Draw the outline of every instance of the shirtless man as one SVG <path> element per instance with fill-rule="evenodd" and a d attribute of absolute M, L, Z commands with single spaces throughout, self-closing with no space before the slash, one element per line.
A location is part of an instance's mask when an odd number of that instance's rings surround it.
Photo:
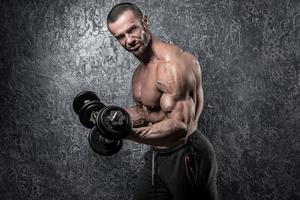
<path fill-rule="evenodd" d="M 201 134 L 197 128 L 198 120 L 203 108 L 203 94 L 200 64 L 194 56 L 174 45 L 163 42 L 153 36 L 149 29 L 149 19 L 132 3 L 122 3 L 113 7 L 107 18 L 108 29 L 125 49 L 133 54 L 140 62 L 133 75 L 132 86 L 133 98 L 136 104 L 126 109 L 130 115 L 133 122 L 133 130 L 127 139 L 150 145 L 151 149 L 145 153 L 145 163 L 137 180 L 133 197 L 135 200 L 164 199 L 186 200 L 195 199 L 217 199 L 216 175 L 217 167 L 215 155 L 211 144 L 205 136 Z"/>

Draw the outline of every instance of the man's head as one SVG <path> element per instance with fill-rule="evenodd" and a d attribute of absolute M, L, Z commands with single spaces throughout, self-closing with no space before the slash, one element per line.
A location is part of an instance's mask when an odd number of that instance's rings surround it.
<path fill-rule="evenodd" d="M 123 47 L 130 52 L 137 56 L 142 56 L 146 49 L 150 43 L 151 39 L 151 34 L 148 27 L 148 20 L 146 16 L 144 16 L 139 8 L 133 4 L 129 3 L 120 3 L 113 7 L 109 13 L 107 19 L 107 24 L 110 31 L 116 38 Z"/>

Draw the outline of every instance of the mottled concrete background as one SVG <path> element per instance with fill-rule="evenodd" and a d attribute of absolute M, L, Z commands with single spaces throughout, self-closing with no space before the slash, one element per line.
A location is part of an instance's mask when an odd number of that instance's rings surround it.
<path fill-rule="evenodd" d="M 94 153 L 88 145 L 87 136 L 88 130 L 81 126 L 77 117 L 73 112 L 71 105 L 74 95 L 83 90 L 94 90 L 106 104 L 124 106 L 131 104 L 130 81 L 132 73 L 138 62 L 118 45 L 106 28 L 105 20 L 110 8 L 119 1 L 84 0 L 80 1 L 44 0 L 1 0 L 0 7 L 0 89 L 1 93 L 0 182 L 0 200 L 34 199 L 51 200 L 97 199 L 106 200 L 125 200 L 130 199 L 143 154 L 147 147 L 127 141 L 119 154 L 111 157 L 102 157 Z M 299 0 L 276 0 L 219 1 L 211 0 L 187 1 L 177 0 L 171 1 L 163 0 L 143 1 L 132 1 L 142 8 L 150 18 L 151 27 L 155 35 L 167 41 L 177 44 L 198 57 L 203 69 L 205 105 L 199 126 L 202 131 L 211 141 L 215 148 L 219 165 L 218 183 L 220 196 L 225 200 L 299 200 L 300 182 L 299 148 L 300 110 L 299 38 L 300 18 Z"/>

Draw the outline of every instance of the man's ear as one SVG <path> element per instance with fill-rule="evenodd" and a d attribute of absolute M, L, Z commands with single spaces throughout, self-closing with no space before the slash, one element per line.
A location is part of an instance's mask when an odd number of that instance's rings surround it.
<path fill-rule="evenodd" d="M 147 16 L 145 15 L 143 15 L 142 20 L 143 26 L 148 29 L 149 27 L 149 21 Z"/>

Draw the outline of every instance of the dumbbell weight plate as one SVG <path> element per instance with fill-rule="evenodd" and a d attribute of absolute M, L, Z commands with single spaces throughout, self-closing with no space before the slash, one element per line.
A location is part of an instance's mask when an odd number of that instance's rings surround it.
<path fill-rule="evenodd" d="M 99 112 L 102 108 L 106 107 L 100 101 L 94 100 L 83 105 L 79 112 L 79 117 L 80 121 L 85 127 L 90 128 L 94 127 L 96 125 L 90 120 L 93 112 Z M 96 120 L 96 116 L 92 117 Z"/>
<path fill-rule="evenodd" d="M 94 92 L 90 91 L 84 91 L 82 92 L 77 95 L 76 96 L 73 101 L 73 109 L 76 114 L 79 114 L 79 112 L 83 105 L 89 101 L 96 100 L 100 101 L 100 100 L 96 94 Z"/>
<path fill-rule="evenodd" d="M 103 108 L 97 116 L 96 123 L 97 129 L 101 130 L 101 134 L 106 138 L 112 140 L 120 140 L 126 138 L 129 134 L 132 127 L 132 123 L 129 114 L 123 108 L 115 106 L 108 106 L 104 108 Z"/>
<path fill-rule="evenodd" d="M 93 127 L 89 133 L 88 138 L 89 143 L 92 149 L 96 152 L 104 156 L 110 156 L 119 152 L 123 145 L 123 144 L 122 140 L 116 141 L 106 140 L 108 139 L 103 138 L 99 132 L 96 127 Z"/>

